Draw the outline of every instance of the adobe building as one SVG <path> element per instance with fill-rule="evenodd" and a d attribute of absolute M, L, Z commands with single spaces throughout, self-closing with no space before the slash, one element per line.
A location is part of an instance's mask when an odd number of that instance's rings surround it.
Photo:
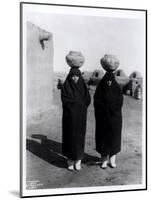
<path fill-rule="evenodd" d="M 137 88 L 141 88 L 140 91 L 142 94 L 142 86 L 143 80 L 142 76 L 139 72 L 135 71 L 133 72 L 132 72 L 129 78 L 129 83 L 127 85 L 126 90 L 129 90 L 130 91 L 130 95 L 136 98 L 136 91 L 139 89 Z M 143 94 L 139 95 L 142 96 L 142 95 Z"/>
<path fill-rule="evenodd" d="M 90 76 L 88 84 L 91 85 L 97 85 L 102 78 L 103 78 L 104 74 L 103 70 L 96 70 L 98 69 L 94 70 L 91 76 Z"/>
<path fill-rule="evenodd" d="M 26 94 L 26 98 L 27 118 L 28 118 L 34 115 L 39 116 L 43 113 L 51 108 L 51 105 L 53 97 L 53 38 L 52 33 L 48 32 L 29 22 L 27 22 L 27 41 L 26 58 L 27 62 L 26 69 L 26 88 L 27 86 Z"/>
<path fill-rule="evenodd" d="M 135 96 L 135 90 L 137 90 L 138 86 L 142 88 L 142 84 L 143 80 L 142 79 L 142 75 L 137 71 L 135 71 L 131 73 L 130 78 L 130 84 L 131 94 L 134 98 Z"/>
<path fill-rule="evenodd" d="M 128 83 L 129 83 L 129 79 L 126 75 L 124 71 L 121 69 L 119 69 L 114 72 L 115 78 L 118 83 L 125 94 L 125 88 Z"/>
<path fill-rule="evenodd" d="M 121 69 L 119 69 L 114 72 L 115 76 L 121 77 L 122 78 L 126 78 L 126 76 L 123 70 Z"/>
<path fill-rule="evenodd" d="M 130 79 L 129 85 L 130 83 L 129 87 L 131 92 L 131 96 L 135 97 L 135 91 L 138 87 L 138 86 L 142 88 L 142 78 L 134 78 Z"/>
<path fill-rule="evenodd" d="M 85 82 L 88 83 L 91 76 L 92 76 L 92 72 L 84 71 L 82 72 L 82 76 Z"/>
<path fill-rule="evenodd" d="M 142 77 L 141 73 L 137 71 L 133 71 L 135 72 L 132 72 L 129 78 L 131 79 L 135 78 L 136 79 L 141 79 Z"/>

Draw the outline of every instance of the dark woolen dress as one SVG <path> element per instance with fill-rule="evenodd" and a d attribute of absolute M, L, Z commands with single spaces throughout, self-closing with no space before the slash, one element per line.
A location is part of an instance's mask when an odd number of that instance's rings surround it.
<path fill-rule="evenodd" d="M 89 92 L 81 75 L 81 73 L 79 69 L 72 68 L 69 73 L 65 81 L 61 90 L 61 97 L 63 109 L 62 126 L 62 133 L 63 131 L 62 140 L 62 151 L 63 155 L 72 160 L 78 160 L 82 159 L 84 152 L 85 141 L 86 127 L 87 112 L 87 108 L 90 103 L 90 96 Z M 72 79 L 73 74 L 79 76 L 79 80 L 76 84 Z"/>
<path fill-rule="evenodd" d="M 103 78 L 99 83 L 96 90 L 94 97 L 95 118 L 96 122 L 95 140 L 96 142 L 96 151 L 102 155 L 100 156 L 107 156 L 107 155 L 111 156 L 120 152 L 121 148 L 121 141 L 122 119 L 122 113 L 123 97 L 121 89 L 119 85 L 116 81 L 113 73 L 111 72 L 106 72 L 106 73 Z"/>

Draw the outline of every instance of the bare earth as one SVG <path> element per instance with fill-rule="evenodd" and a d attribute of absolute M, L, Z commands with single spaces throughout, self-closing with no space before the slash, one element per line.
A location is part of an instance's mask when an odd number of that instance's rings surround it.
<path fill-rule="evenodd" d="M 93 105 L 93 97 L 88 110 L 87 125 L 87 130 L 85 146 L 85 157 L 84 157 L 81 171 L 75 171 L 71 172 L 66 169 L 66 159 L 61 154 L 62 124 L 61 125 L 62 117 L 62 109 L 60 99 L 60 91 L 54 88 L 54 106 L 46 113 L 41 114 L 41 116 L 37 118 L 33 118 L 28 122 L 27 131 L 27 180 L 27 189 L 39 189 L 62 188 L 76 187 L 99 186 L 140 184 L 142 179 L 142 102 L 129 96 L 124 96 L 123 117 L 122 144 L 122 151 L 118 154 L 117 163 L 117 168 L 113 169 L 109 167 L 105 170 L 101 169 L 100 166 L 94 163 L 99 160 L 99 154 L 95 150 L 95 125 Z M 95 92 L 91 90 L 91 98 Z"/>

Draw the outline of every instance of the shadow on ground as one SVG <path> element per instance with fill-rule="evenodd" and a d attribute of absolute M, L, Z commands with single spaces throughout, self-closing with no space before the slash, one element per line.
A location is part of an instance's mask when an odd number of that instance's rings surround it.
<path fill-rule="evenodd" d="M 19 191 L 9 191 L 9 193 L 16 197 L 20 197 Z"/>
<path fill-rule="evenodd" d="M 57 167 L 62 168 L 66 168 L 67 166 L 67 161 L 65 157 L 63 157 L 62 152 L 62 147 L 61 143 L 57 142 L 53 140 L 48 139 L 47 136 L 38 134 L 33 134 L 32 136 L 31 134 L 31 139 L 27 139 L 26 142 L 26 149 L 40 158 Z M 90 165 L 97 164 L 95 163 L 99 162 L 99 158 L 94 156 L 89 155 L 85 153 L 82 162 L 83 164 Z"/>

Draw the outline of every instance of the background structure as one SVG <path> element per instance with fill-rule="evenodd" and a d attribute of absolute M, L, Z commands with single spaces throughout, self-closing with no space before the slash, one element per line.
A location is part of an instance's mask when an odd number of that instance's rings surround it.
<path fill-rule="evenodd" d="M 38 118 L 44 112 L 50 109 L 52 103 L 53 93 L 52 95 L 53 85 L 53 38 L 52 33 L 46 31 L 29 22 L 27 22 L 27 48 L 26 52 L 27 60 L 27 73 L 26 77 L 27 87 L 27 117 L 29 118 L 35 114 Z"/>

